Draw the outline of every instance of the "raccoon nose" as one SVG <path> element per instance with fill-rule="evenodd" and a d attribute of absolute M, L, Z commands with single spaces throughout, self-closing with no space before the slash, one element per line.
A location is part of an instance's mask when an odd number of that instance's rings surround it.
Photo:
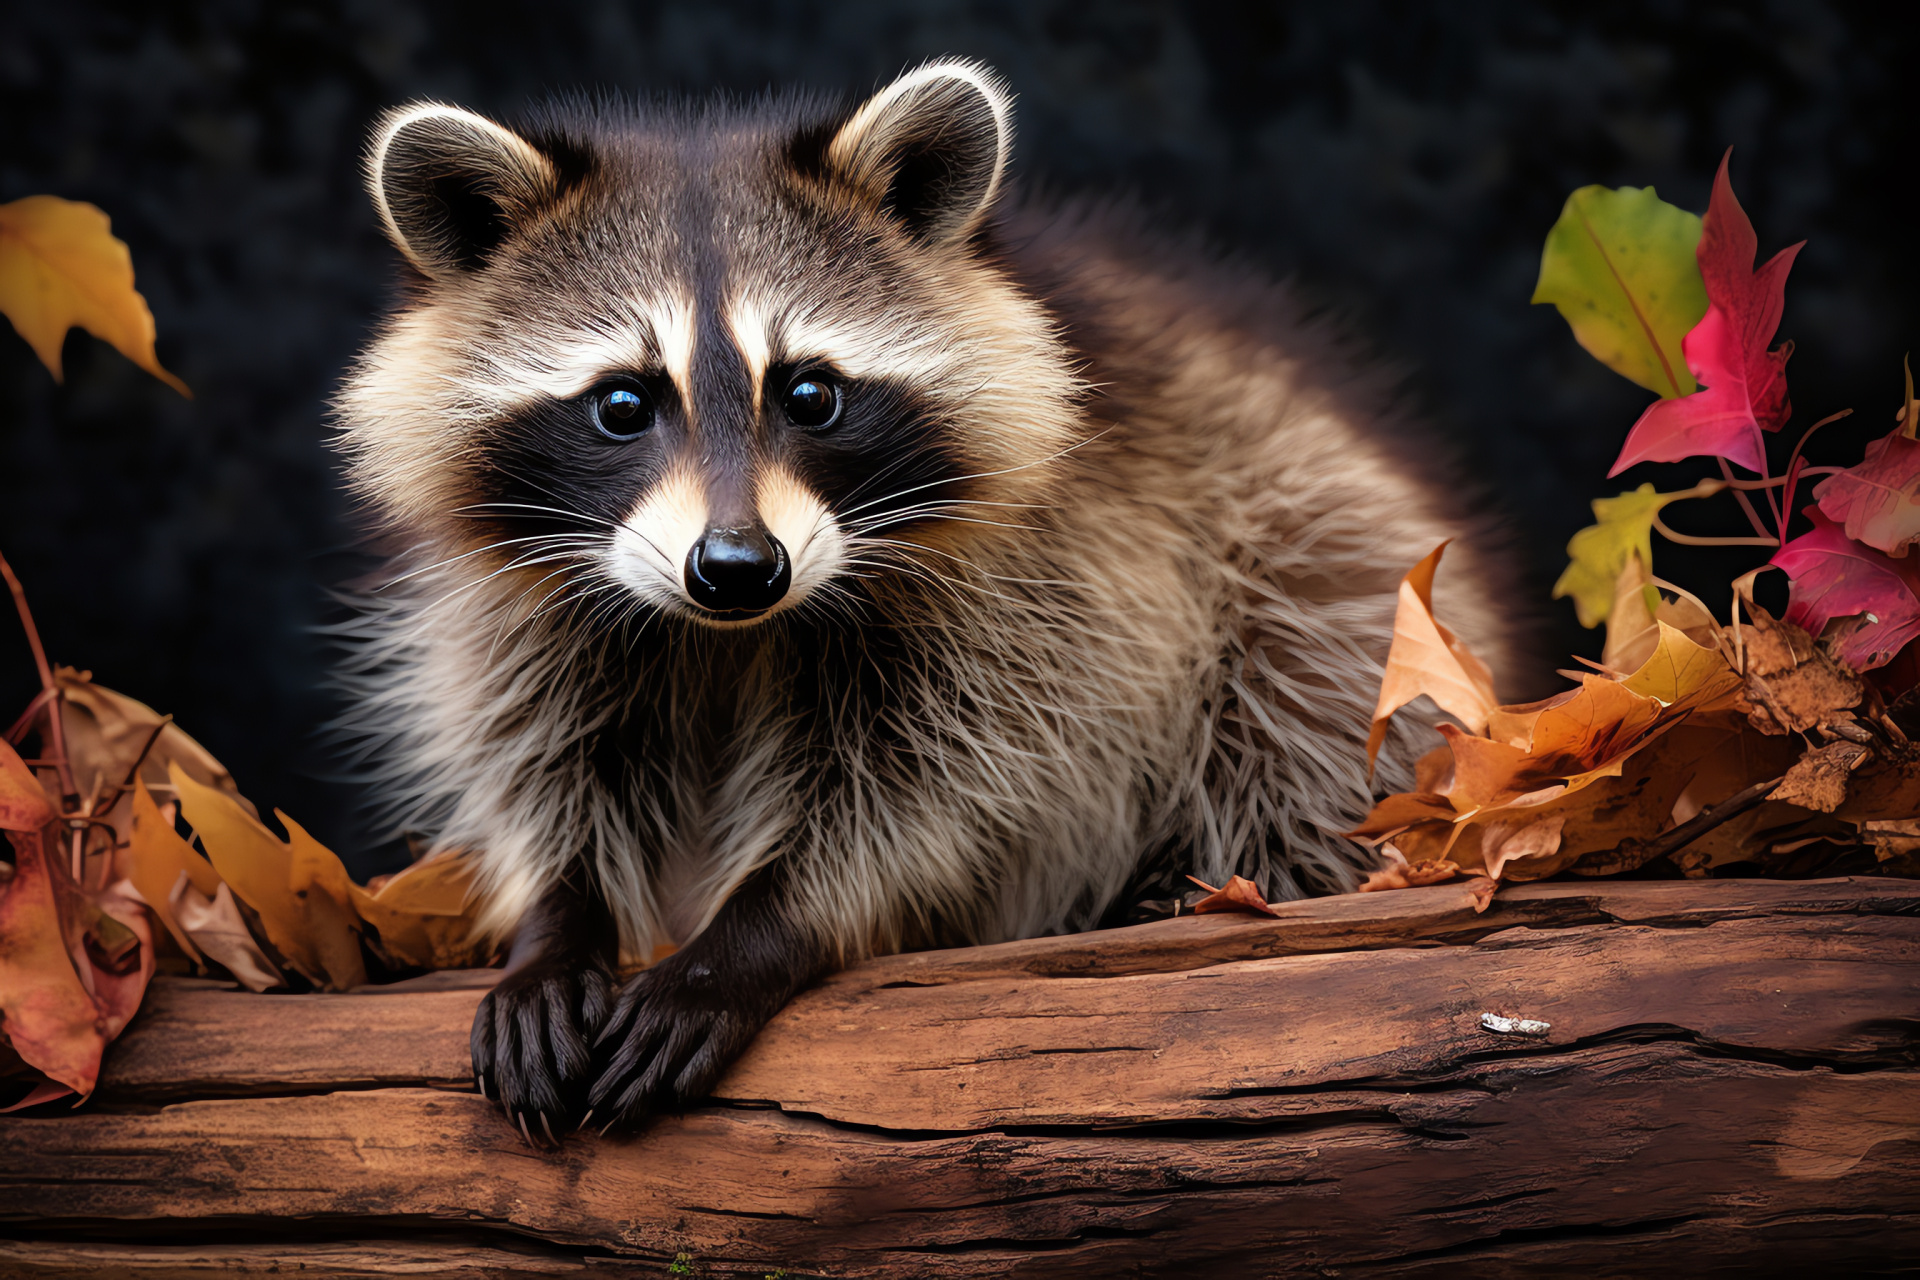
<path fill-rule="evenodd" d="M 689 595 L 703 608 L 720 613 L 758 613 L 771 607 L 785 596 L 791 581 L 789 558 L 781 541 L 759 528 L 716 528 L 709 530 L 689 551 L 684 576 Z"/>

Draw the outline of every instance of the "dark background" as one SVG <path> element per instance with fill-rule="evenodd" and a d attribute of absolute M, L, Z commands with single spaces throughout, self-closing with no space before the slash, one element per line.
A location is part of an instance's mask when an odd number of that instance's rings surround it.
<path fill-rule="evenodd" d="M 1668 201 L 1702 210 L 1721 150 L 1735 146 L 1734 180 L 1767 252 L 1804 237 L 1782 333 L 1799 341 L 1789 372 L 1800 426 L 1840 406 L 1862 411 L 1824 443 L 1838 461 L 1892 426 L 1901 355 L 1915 343 L 1914 38 L 1859 7 L 1798 4 L 1153 4 L 1111 0 L 989 2 L 430 4 L 343 0 L 337 3 L 11 4 L 0 46 L 0 201 L 42 192 L 98 203 L 130 246 L 166 364 L 196 391 L 188 403 L 79 330 L 68 337 L 66 385 L 57 387 L 22 342 L 0 333 L 0 544 L 26 583 L 52 654 L 176 716 L 232 768 L 249 797 L 290 811 L 365 875 L 405 856 L 366 840 L 355 788 L 337 781 L 317 729 L 338 709 L 326 686 L 328 588 L 360 568 L 325 438 L 327 396 L 387 298 L 394 264 L 360 189 L 359 156 L 369 121 L 386 106 L 425 95 L 508 117 L 547 92 L 589 85 L 633 92 L 755 92 L 775 83 L 862 94 L 919 59 L 950 52 L 986 58 L 1020 93 L 1017 168 L 1061 188 L 1125 191 L 1288 274 L 1408 372 L 1408 394 L 1467 459 L 1519 531 L 1531 574 L 1521 607 L 1546 616 L 1549 655 L 1599 647 L 1547 593 L 1591 498 L 1627 487 L 1603 475 L 1647 396 L 1580 352 L 1552 309 L 1528 307 L 1542 240 L 1568 192 L 1584 183 L 1655 185 Z M 1713 593 L 1754 555 L 1662 553 L 1659 569 Z M 9 620 L 0 626 L 0 712 L 23 705 L 35 685 L 25 647 Z M 1632 472 L 1669 488 L 1702 474 L 1692 465 Z M 1673 521 L 1707 531 L 1719 516 L 1688 512 Z"/>

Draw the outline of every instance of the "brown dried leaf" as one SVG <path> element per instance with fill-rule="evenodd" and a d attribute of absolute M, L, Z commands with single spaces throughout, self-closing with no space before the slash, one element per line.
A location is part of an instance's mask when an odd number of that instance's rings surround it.
<path fill-rule="evenodd" d="M 1872 754 L 1867 747 L 1847 741 L 1836 741 L 1810 751 L 1789 769 L 1781 784 L 1770 793 L 1768 798 L 1824 813 L 1832 813 L 1846 800 L 1849 775 Z"/>
<path fill-rule="evenodd" d="M 245 987 L 258 993 L 286 986 L 286 982 L 273 962 L 263 953 L 243 919 L 227 884 L 219 881 L 211 898 L 198 890 L 184 869 L 166 900 L 170 914 L 178 922 L 201 953 L 222 966 Z"/>
<path fill-rule="evenodd" d="M 121 841 L 130 838 L 133 792 L 115 793 L 139 761 L 138 779 L 164 795 L 172 794 L 167 768 L 176 763 L 193 779 L 231 793 L 250 815 L 256 811 L 240 795 L 228 770 L 200 744 L 168 719 L 139 701 L 94 683 L 90 673 L 62 666 L 53 669 L 62 698 L 62 725 L 70 767 L 81 795 L 101 797 L 102 803 L 90 813 L 111 823 Z"/>
<path fill-rule="evenodd" d="M 1866 690 L 1859 676 L 1829 655 L 1805 630 L 1787 621 L 1773 619 L 1764 609 L 1747 602 L 1754 622 L 1746 632 L 1746 697 L 1757 709 L 1750 722 L 1762 733 L 1811 732 L 1819 727 L 1852 721 L 1851 709 L 1861 704 Z"/>
<path fill-rule="evenodd" d="M 1237 875 L 1232 875 L 1224 887 L 1218 889 L 1190 875 L 1188 879 L 1208 891 L 1209 896 L 1199 900 L 1191 908 L 1194 914 L 1239 912 L 1271 916 L 1276 915 L 1251 881 Z"/>
<path fill-rule="evenodd" d="M 1564 812 L 1535 820 L 1524 817 L 1504 818 L 1487 824 L 1481 832 L 1481 855 L 1488 876 L 1500 879 L 1508 864 L 1545 859 L 1559 852 L 1566 820 Z M 1516 880 L 1530 877 L 1515 875 Z"/>
<path fill-rule="evenodd" d="M 1371 872 L 1358 891 L 1365 892 L 1424 886 L 1453 879 L 1460 874 L 1460 867 L 1450 860 L 1441 859 L 1408 864 L 1403 859 L 1400 864 Z"/>

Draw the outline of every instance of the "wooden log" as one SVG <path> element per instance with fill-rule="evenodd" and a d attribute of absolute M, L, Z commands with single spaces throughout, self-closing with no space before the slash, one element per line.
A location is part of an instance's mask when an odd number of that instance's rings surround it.
<path fill-rule="evenodd" d="M 829 979 L 784 1010 L 703 1106 L 628 1138 L 577 1137 L 552 1154 L 529 1149 L 470 1084 L 466 1024 L 490 974 L 436 975 L 422 987 L 320 996 L 259 996 L 179 981 L 164 983 L 110 1055 L 99 1096 L 77 1112 L 0 1122 L 0 1275 L 208 1276 L 308 1270 L 340 1275 L 633 1275 L 1034 1276 L 1551 1275 L 1600 1267 L 1608 1275 L 1896 1274 L 1920 1246 L 1920 882 L 1865 879 L 1784 884 L 1759 881 L 1534 885 L 1504 891 L 1484 916 L 1457 885 L 1288 905 L 1279 920 L 1210 915 L 1094 934 L 875 960 Z M 1539 1036 L 1496 1035 L 1481 1025 L 1488 1013 L 1550 1024 Z"/>

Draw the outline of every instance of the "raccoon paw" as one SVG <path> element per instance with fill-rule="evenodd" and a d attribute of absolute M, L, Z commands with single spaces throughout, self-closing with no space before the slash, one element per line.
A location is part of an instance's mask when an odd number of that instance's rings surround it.
<path fill-rule="evenodd" d="M 474 1018 L 470 1041 L 472 1062 L 481 1093 L 503 1105 L 509 1118 L 531 1145 L 553 1145 L 584 1117 L 583 1093 L 592 1076 L 591 1045 L 611 1006 L 614 986 L 608 973 L 598 967 L 535 963 L 507 975 L 482 999 Z"/>
<path fill-rule="evenodd" d="M 595 1047 L 606 1061 L 588 1096 L 594 1123 L 604 1128 L 631 1128 L 658 1112 L 681 1108 L 706 1096 L 728 1066 L 747 1047 L 778 1006 L 749 996 L 691 953 L 684 950 L 636 976 L 621 993 Z"/>

